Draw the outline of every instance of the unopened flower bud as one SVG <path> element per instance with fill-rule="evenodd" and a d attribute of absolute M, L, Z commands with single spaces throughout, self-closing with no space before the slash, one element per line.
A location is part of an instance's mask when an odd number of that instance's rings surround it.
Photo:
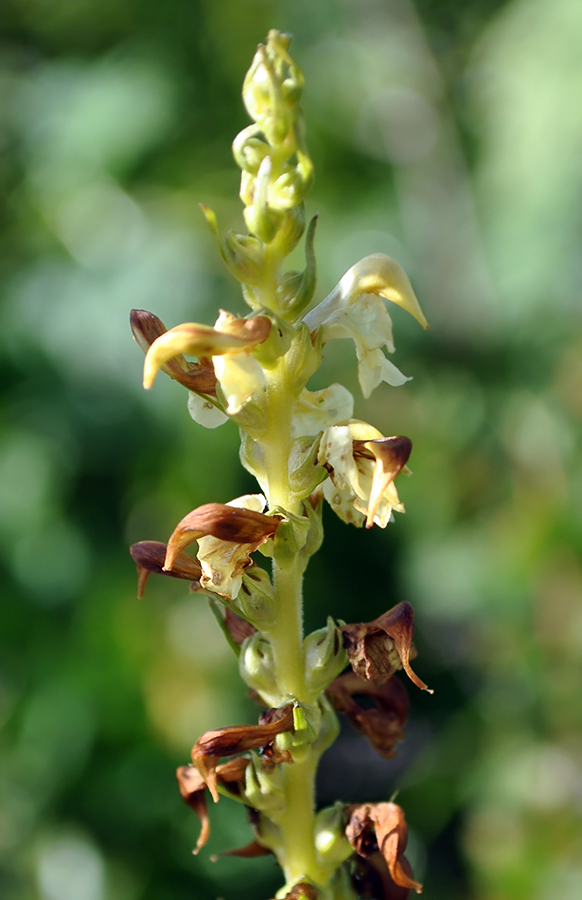
<path fill-rule="evenodd" d="M 311 302 L 316 286 L 316 263 L 314 251 L 314 239 L 317 216 L 313 216 L 306 235 L 305 249 L 306 259 L 306 267 L 303 272 L 289 271 L 283 276 L 277 289 L 277 299 L 279 307 L 284 314 L 291 318 L 300 314 Z"/>
<path fill-rule="evenodd" d="M 321 433 L 315 436 L 306 435 L 296 439 L 292 445 L 289 460 L 289 482 L 292 489 L 299 499 L 303 499 L 309 496 L 321 482 L 327 478 L 328 474 L 327 470 L 318 463 L 319 444 L 321 437 Z"/>
<path fill-rule="evenodd" d="M 269 145 L 263 140 L 255 136 L 258 131 L 257 125 L 253 124 L 244 129 L 237 136 L 233 142 L 232 147 L 233 155 L 238 166 L 245 172 L 255 176 L 257 175 L 262 160 L 269 154 L 270 150 Z"/>
<path fill-rule="evenodd" d="M 348 657 L 343 645 L 342 635 L 332 618 L 328 617 L 327 626 L 312 633 L 305 638 L 304 645 L 306 684 L 309 691 L 316 697 L 323 692 L 348 664 Z"/>
<path fill-rule="evenodd" d="M 242 646 L 239 658 L 239 669 L 241 676 L 247 685 L 258 692 L 263 700 L 270 706 L 276 706 L 280 701 L 280 695 L 275 676 L 275 670 L 272 650 L 269 640 L 262 634 L 258 632 L 245 640 Z"/>
<path fill-rule="evenodd" d="M 278 221 L 276 237 L 274 235 L 274 242 L 279 252 L 284 256 L 288 255 L 295 249 L 305 230 L 305 212 L 302 204 L 279 213 L 280 217 Z"/>
<path fill-rule="evenodd" d="M 221 238 L 215 213 L 209 208 L 201 203 L 201 209 L 212 232 L 215 237 L 220 254 L 227 269 L 239 282 L 249 284 L 256 284 L 260 283 L 264 270 L 264 246 L 257 238 L 250 236 L 237 234 L 231 230 L 227 232 L 224 239 Z"/>
<path fill-rule="evenodd" d="M 315 844 L 318 855 L 318 861 L 333 873 L 335 869 L 353 855 L 353 849 L 345 834 L 345 821 L 344 806 L 340 801 L 333 806 L 320 810 L 316 816 L 314 824 Z"/>
<path fill-rule="evenodd" d="M 273 624 L 276 614 L 276 604 L 274 590 L 268 572 L 256 564 L 246 569 L 243 575 L 241 588 L 237 596 L 236 603 L 237 609 L 244 618 L 258 629 L 263 630 Z"/>

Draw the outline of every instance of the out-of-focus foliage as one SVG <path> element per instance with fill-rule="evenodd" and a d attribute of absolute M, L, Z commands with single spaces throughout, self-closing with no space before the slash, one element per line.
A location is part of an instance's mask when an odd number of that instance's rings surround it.
<path fill-rule="evenodd" d="M 329 612 L 348 621 L 370 620 L 401 599 L 415 604 L 420 673 L 436 690 L 434 698 L 415 693 L 408 739 L 394 762 L 372 759 L 363 738 L 346 732 L 327 758 L 320 784 L 322 801 L 387 799 L 396 786 L 410 824 L 415 873 L 424 868 L 426 899 L 577 900 L 582 894 L 582 461 L 577 449 L 582 419 L 581 237 L 582 229 L 582 5 L 576 0 L 417 0 L 202 0 L 6 0 L 0 60 L 1 301 L 0 546 L 2 573 L 0 684 L 0 895 L 7 900 L 259 900 L 273 895 L 279 879 L 271 861 L 191 857 L 199 826 L 178 795 L 173 772 L 203 730 L 257 716 L 237 678 L 236 665 L 204 603 L 171 580 L 150 581 L 144 601 L 136 601 L 134 571 L 125 545 L 144 538 L 166 540 L 176 521 L 199 503 L 228 500 L 253 486 L 238 464 L 235 428 L 205 432 L 190 421 L 181 387 L 161 378 L 149 396 L 140 390 L 142 355 L 131 341 L 126 317 L 131 306 L 153 309 L 169 326 L 183 320 L 214 321 L 217 306 L 243 311 L 236 284 L 223 272 L 196 204 L 202 201 L 216 209 L 222 225 L 242 227 L 230 141 L 246 122 L 239 87 L 256 45 L 271 26 L 294 33 L 293 52 L 306 74 L 305 114 L 318 179 L 307 208 L 318 212 L 319 299 L 360 256 L 387 251 L 408 269 L 433 329 L 426 335 L 396 312 L 397 364 L 415 380 L 403 388 L 380 390 L 357 411 L 388 433 L 411 436 L 414 477 L 398 485 L 409 512 L 385 532 L 360 533 L 328 518 L 325 549 L 314 561 L 307 584 L 307 625 L 320 628 Z M 245 812 L 223 801 L 212 812 L 211 852 L 246 842 Z M 341 344 L 325 366 L 357 391 L 354 360 Z"/>

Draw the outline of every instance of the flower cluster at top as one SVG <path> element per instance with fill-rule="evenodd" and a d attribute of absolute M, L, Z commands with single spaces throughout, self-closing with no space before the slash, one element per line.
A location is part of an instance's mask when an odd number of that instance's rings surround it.
<path fill-rule="evenodd" d="M 189 322 L 167 329 L 158 317 L 141 309 L 131 312 L 132 334 L 145 353 L 144 387 L 151 388 L 160 370 L 188 389 L 188 412 L 198 424 L 214 429 L 230 419 L 240 428 L 242 465 L 256 478 L 262 492 L 237 498 L 225 504 L 209 502 L 184 515 L 165 545 L 145 540 L 131 549 L 138 567 L 140 596 L 151 572 L 184 579 L 210 596 L 224 633 L 239 656 L 241 676 L 268 708 L 256 726 L 232 726 L 204 734 L 192 749 L 193 766 L 179 770 L 180 791 L 204 822 L 199 847 L 206 841 L 208 827 L 204 791 L 227 793 L 257 811 L 255 831 L 261 848 L 277 853 L 287 877 L 288 897 L 319 897 L 314 885 L 326 884 L 355 849 L 363 860 L 373 852 L 384 856 L 387 882 L 402 889 L 419 888 L 405 860 L 406 827 L 401 809 L 393 804 L 373 804 L 319 813 L 322 834 L 336 834 L 339 842 L 314 850 L 298 849 L 298 830 L 311 829 L 317 845 L 317 821 L 298 826 L 291 815 L 307 816 L 313 804 L 308 785 L 305 801 L 290 812 L 297 790 L 286 773 L 307 765 L 312 780 L 316 761 L 337 734 L 334 710 L 345 714 L 383 756 L 391 756 L 409 709 L 403 686 L 391 676 L 401 667 L 420 688 L 427 688 L 410 668 L 413 628 L 412 608 L 403 602 L 371 623 L 339 627 L 330 617 L 327 627 L 303 639 L 301 624 L 301 577 L 309 558 L 321 545 L 323 500 L 348 524 L 386 527 L 394 511 L 404 511 L 394 481 L 408 461 L 412 443 L 404 436 L 384 436 L 372 425 L 354 418 L 354 397 L 341 383 L 314 392 L 306 386 L 319 366 L 325 345 L 332 340 L 353 339 L 361 389 L 366 398 L 383 382 L 396 387 L 408 380 L 385 355 L 395 351 L 387 301 L 406 309 L 424 328 L 428 326 L 407 276 L 397 262 L 383 254 L 369 255 L 351 267 L 327 297 L 315 304 L 316 268 L 314 249 L 316 218 L 307 225 L 303 271 L 284 271 L 283 261 L 297 246 L 306 229 L 304 199 L 313 179 L 313 167 L 305 146 L 299 104 L 304 78 L 288 53 L 289 37 L 271 31 L 266 46 L 260 45 L 244 83 L 243 100 L 253 122 L 236 137 L 232 152 L 242 172 L 240 192 L 248 234 L 220 233 L 214 212 L 202 207 L 227 269 L 239 281 L 250 312 L 242 318 L 221 309 L 213 326 Z M 273 579 L 251 557 L 257 551 L 273 559 Z M 259 749 L 260 753 L 218 764 L 221 758 Z M 354 698 L 365 693 L 376 708 L 362 708 Z M 196 558 L 183 552 L 196 541 Z M 354 673 L 340 675 L 349 663 Z"/>

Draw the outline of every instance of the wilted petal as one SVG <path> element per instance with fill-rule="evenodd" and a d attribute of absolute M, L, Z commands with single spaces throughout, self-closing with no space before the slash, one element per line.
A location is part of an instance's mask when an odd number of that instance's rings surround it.
<path fill-rule="evenodd" d="M 206 795 L 207 785 L 199 771 L 192 765 L 178 767 L 176 771 L 180 792 L 184 800 L 193 810 L 200 820 L 202 827 L 194 852 L 195 856 L 207 842 L 210 830 L 206 801 Z M 239 795 L 244 781 L 246 767 L 250 763 L 249 759 L 237 758 L 217 767 L 215 772 L 217 783 L 225 788 L 232 794 Z"/>
<path fill-rule="evenodd" d="M 164 372 L 190 390 L 212 396 L 216 396 L 216 378 L 211 359 L 201 357 L 197 363 L 188 362 L 182 355 L 178 355 L 166 361 L 161 367 Z M 133 309 L 130 315 L 130 324 L 135 339 L 143 351 L 147 354 L 151 345 L 162 335 L 167 333 L 167 329 L 158 317 L 147 311 Z"/>
<path fill-rule="evenodd" d="M 404 856 L 407 840 L 407 828 L 403 812 L 400 807 L 393 803 L 379 803 L 377 804 L 365 804 L 348 808 L 351 815 L 346 831 L 346 836 L 358 854 L 364 857 L 371 857 L 379 850 L 385 860 L 394 883 L 402 888 L 415 889 L 419 894 L 423 887 L 413 879 L 410 865 Z"/>
<path fill-rule="evenodd" d="M 399 680 L 393 679 L 380 685 L 362 678 L 351 671 L 333 680 L 326 692 L 337 712 L 346 714 L 356 729 L 368 739 L 376 751 L 384 758 L 392 758 L 395 754 L 396 744 L 405 738 L 403 729 L 408 717 L 409 706 L 407 692 Z M 361 697 L 366 697 L 368 705 L 362 706 L 357 700 Z M 375 705 L 369 706 L 370 700 Z"/>
<path fill-rule="evenodd" d="M 183 553 L 179 553 L 175 560 L 172 570 L 168 571 L 164 569 L 167 547 L 164 543 L 153 541 L 142 541 L 130 546 L 130 552 L 137 566 L 138 578 L 138 598 L 142 598 L 147 580 L 152 573 L 192 581 L 195 589 L 200 587 L 199 583 L 202 573 L 202 569 L 198 560 Z"/>
<path fill-rule="evenodd" d="M 406 602 L 401 602 L 373 622 L 342 626 L 341 629 L 344 636 L 344 645 L 354 672 L 364 678 L 380 683 L 386 681 L 401 664 L 409 678 L 421 689 L 433 693 L 426 685 L 412 670 L 409 663 L 412 647 L 412 640 L 414 632 L 414 616 L 412 606 Z"/>
<path fill-rule="evenodd" d="M 335 383 L 327 388 L 313 392 L 304 389 L 294 407 L 292 422 L 292 433 L 294 438 L 305 435 L 314 435 L 330 426 L 344 422 L 352 418 L 354 402 L 352 394 L 342 385 Z"/>
<path fill-rule="evenodd" d="M 293 731 L 293 707 L 289 705 L 279 709 L 270 711 L 271 715 L 267 723 L 254 726 L 230 726 L 208 732 L 199 739 L 192 749 L 192 759 L 212 794 L 214 801 L 218 803 L 217 778 L 216 771 L 218 760 L 222 757 L 266 746 L 280 733 Z"/>

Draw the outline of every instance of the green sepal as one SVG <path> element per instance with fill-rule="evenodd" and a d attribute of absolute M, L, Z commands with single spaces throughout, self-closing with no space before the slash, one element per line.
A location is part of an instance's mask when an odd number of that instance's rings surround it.
<path fill-rule="evenodd" d="M 305 545 L 309 532 L 310 522 L 308 517 L 295 515 L 281 508 L 274 507 L 271 512 L 285 517 L 278 527 L 273 540 L 274 550 L 274 557 L 278 565 L 286 571 L 291 570 L 296 564 L 298 554 Z"/>
<path fill-rule="evenodd" d="M 315 506 L 312 505 L 311 499 L 304 501 L 303 508 L 306 516 L 309 520 L 309 530 L 305 544 L 301 551 L 301 555 L 306 565 L 310 557 L 316 553 L 320 548 L 324 537 L 322 516 L 323 496 L 321 493 L 317 498 Z"/>
<path fill-rule="evenodd" d="M 354 849 L 345 835 L 345 819 L 344 804 L 338 801 L 331 807 L 324 808 L 317 813 L 314 824 L 315 843 L 319 864 L 330 870 L 330 876 L 343 863 L 353 855 Z"/>
<path fill-rule="evenodd" d="M 317 460 L 322 432 L 317 435 L 306 435 L 296 439 L 292 445 L 289 460 L 289 481 L 291 489 L 300 499 L 304 499 L 310 495 L 320 483 L 328 477 L 328 472 L 323 466 L 319 465 Z"/>
<path fill-rule="evenodd" d="M 312 218 L 307 231 L 305 245 L 306 267 L 303 272 L 289 271 L 283 276 L 277 290 L 277 299 L 279 307 L 284 314 L 291 318 L 298 316 L 310 303 L 314 295 L 317 279 L 316 260 L 314 250 L 314 241 L 317 215 Z"/>
<path fill-rule="evenodd" d="M 239 669 L 241 677 L 249 687 L 257 691 L 265 702 L 272 707 L 276 707 L 280 701 L 280 695 L 275 677 L 275 667 L 271 645 L 268 639 L 258 631 L 243 642 L 239 659 Z"/>
<path fill-rule="evenodd" d="M 318 630 L 307 636 L 304 641 L 305 672 L 307 689 L 316 697 L 320 695 L 343 670 L 348 665 L 348 657 L 343 645 L 342 635 L 332 618 L 328 617 L 326 627 Z"/>
<path fill-rule="evenodd" d="M 296 397 L 298 398 L 310 377 L 317 371 L 321 362 L 323 345 L 321 337 L 321 328 L 313 338 L 308 326 L 302 323 L 296 326 L 296 335 L 292 342 L 285 359 L 288 374 Z"/>
<path fill-rule="evenodd" d="M 269 145 L 263 140 L 256 136 L 261 131 L 255 123 L 244 129 L 237 135 L 232 144 L 232 150 L 235 161 L 241 170 L 255 176 L 257 175 L 261 162 L 270 152 Z"/>
<path fill-rule="evenodd" d="M 261 307 L 254 311 L 253 315 L 260 315 L 269 319 L 272 324 L 270 333 L 266 340 L 256 345 L 253 351 L 253 355 L 264 369 L 273 369 L 277 364 L 280 358 L 286 354 L 296 333 L 296 329 L 270 309 Z"/>
<path fill-rule="evenodd" d="M 256 237 L 237 234 L 231 230 L 227 232 L 225 239 L 221 238 L 215 213 L 203 204 L 199 205 L 214 236 L 222 259 L 229 272 L 241 283 L 255 285 L 260 284 L 264 276 L 265 253 L 263 244 Z"/>
<path fill-rule="evenodd" d="M 276 601 L 273 587 L 268 572 L 260 567 L 253 565 L 247 569 L 243 575 L 241 589 L 238 594 L 235 602 L 239 614 L 261 631 L 273 624 L 276 617 Z"/>

